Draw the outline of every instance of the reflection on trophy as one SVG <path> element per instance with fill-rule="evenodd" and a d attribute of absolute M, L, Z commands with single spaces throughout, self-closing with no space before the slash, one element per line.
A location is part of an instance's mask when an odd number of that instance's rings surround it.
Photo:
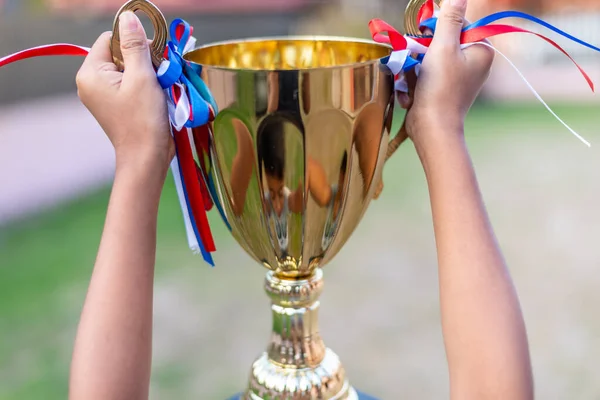
<path fill-rule="evenodd" d="M 342 248 L 356 228 L 372 200 L 380 192 L 382 169 L 388 155 L 394 100 L 394 76 L 381 60 L 392 53 L 388 46 L 358 39 L 326 37 L 287 37 L 231 41 L 207 45 L 188 52 L 184 56 L 211 92 L 219 111 L 210 125 L 190 129 L 190 138 L 197 138 L 209 128 L 208 143 L 192 143 L 198 156 L 208 168 L 201 168 L 201 179 L 210 187 L 214 203 L 218 205 L 232 234 L 245 251 L 267 270 L 265 289 L 272 302 L 273 323 L 271 337 L 266 350 L 252 365 L 247 392 L 235 398 L 250 400 L 283 399 L 369 399 L 351 387 L 339 357 L 323 343 L 318 325 L 319 297 L 323 289 L 323 268 Z M 134 0 L 136 5 L 147 2 Z"/>

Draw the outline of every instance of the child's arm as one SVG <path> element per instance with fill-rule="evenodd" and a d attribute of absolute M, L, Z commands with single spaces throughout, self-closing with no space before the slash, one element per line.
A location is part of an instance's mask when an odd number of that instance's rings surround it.
<path fill-rule="evenodd" d="M 77 400 L 148 399 L 151 364 L 152 316 L 157 214 L 160 195 L 174 151 L 169 129 L 166 103 L 151 63 L 146 35 L 138 19 L 131 12 L 121 15 L 121 42 L 127 70 L 123 75 L 112 62 L 109 46 L 110 34 L 101 35 L 81 69 L 77 81 L 81 99 L 100 124 L 115 147 L 116 161 L 116 173 L 102 238 L 76 338 L 70 377 L 70 399 Z"/>
<path fill-rule="evenodd" d="M 438 255 L 440 295 L 443 332 L 450 373 L 451 399 L 500 399 L 523 400 L 533 399 L 532 373 L 525 327 L 517 295 L 488 218 L 464 138 L 464 118 L 488 76 L 493 57 L 491 49 L 478 45 L 460 51 L 459 39 L 466 8 L 466 0 L 444 0 L 433 42 L 425 58 L 414 94 L 414 102 L 407 115 L 407 127 L 424 167 L 429 187 Z"/>

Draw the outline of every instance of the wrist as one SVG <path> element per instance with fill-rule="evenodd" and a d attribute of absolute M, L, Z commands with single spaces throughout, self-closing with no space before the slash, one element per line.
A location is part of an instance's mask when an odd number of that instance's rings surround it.
<path fill-rule="evenodd" d="M 116 151 L 116 176 L 124 175 L 133 177 L 147 184 L 155 183 L 162 186 L 166 178 L 171 160 L 165 152 L 151 149 L 139 149 L 133 152 Z"/>
<path fill-rule="evenodd" d="M 454 112 L 448 108 L 444 109 L 437 107 L 420 107 L 411 109 L 407 117 L 407 130 L 418 152 L 422 154 L 439 151 L 441 147 L 455 143 L 461 143 L 464 139 L 464 119 L 458 112 Z"/>
<path fill-rule="evenodd" d="M 464 130 L 464 122 L 465 118 L 464 114 L 451 107 L 420 106 L 416 107 L 412 107 L 408 115 L 410 124 L 413 131 L 420 135 L 425 137 L 437 134 L 444 130 L 459 131 Z"/>
<path fill-rule="evenodd" d="M 415 142 L 415 148 L 427 176 L 435 172 L 440 169 L 442 170 L 452 168 L 452 163 L 460 159 L 469 158 L 469 154 L 464 136 L 464 129 L 439 127 L 425 135 Z"/>

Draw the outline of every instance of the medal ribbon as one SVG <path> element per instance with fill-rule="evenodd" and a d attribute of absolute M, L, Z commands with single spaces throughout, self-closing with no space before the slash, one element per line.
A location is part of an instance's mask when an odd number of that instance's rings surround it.
<path fill-rule="evenodd" d="M 465 48 L 475 45 L 483 45 L 491 48 L 508 61 L 535 96 L 548 110 L 551 114 L 573 134 L 586 145 L 590 146 L 589 142 L 582 137 L 557 116 L 508 57 L 484 40 L 509 33 L 522 33 L 534 35 L 544 40 L 561 52 L 572 61 L 581 74 L 592 91 L 595 91 L 594 84 L 589 76 L 584 70 L 561 46 L 551 39 L 541 34 L 511 25 L 493 23 L 508 18 L 516 18 L 529 21 L 548 29 L 572 41 L 600 53 L 600 48 L 577 38 L 554 26 L 540 19 L 525 13 L 516 11 L 504 11 L 487 16 L 465 27 L 461 35 L 461 48 Z M 373 40 L 380 43 L 389 44 L 393 50 L 390 56 L 382 59 L 382 63 L 386 64 L 395 76 L 395 90 L 407 93 L 408 89 L 405 74 L 413 70 L 418 75 L 426 53 L 433 40 L 433 36 L 426 36 L 418 37 L 400 34 L 394 27 L 379 19 L 374 19 L 369 22 L 369 27 Z M 427 0 L 418 12 L 417 22 L 422 32 L 428 29 L 435 33 L 438 17 L 438 11 L 433 0 Z"/>

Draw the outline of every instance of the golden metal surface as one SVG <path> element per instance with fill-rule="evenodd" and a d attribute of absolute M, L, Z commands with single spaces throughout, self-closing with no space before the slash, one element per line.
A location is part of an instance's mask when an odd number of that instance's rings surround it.
<path fill-rule="evenodd" d="M 419 11 L 423 4 L 425 4 L 427 0 L 411 0 L 408 4 L 405 13 L 405 19 L 404 24 L 406 33 L 412 36 L 423 36 L 418 27 L 417 19 Z M 435 3 L 439 6 L 442 0 L 435 0 Z"/>
<path fill-rule="evenodd" d="M 390 54 L 390 47 L 365 41 L 339 38 L 292 37 L 284 39 L 271 39 L 221 43 L 200 48 L 185 55 L 186 60 L 202 66 L 201 77 L 213 93 L 220 111 L 211 126 L 212 138 L 208 159 L 224 210 L 233 235 L 249 254 L 279 277 L 304 278 L 331 259 L 349 238 L 365 212 L 379 184 L 388 144 L 393 112 L 393 76 L 379 58 Z"/>
<path fill-rule="evenodd" d="M 251 70 L 294 70 L 349 66 L 353 66 L 358 63 L 371 62 L 389 55 L 390 50 L 387 46 L 375 45 L 371 42 L 358 39 L 350 41 L 346 38 L 322 37 L 295 37 L 256 39 L 250 39 L 242 41 L 231 41 L 211 44 L 187 54 L 186 59 L 201 65 L 207 65 L 238 70 L 242 69 Z"/>
<path fill-rule="evenodd" d="M 196 141 L 194 145 L 202 164 L 211 166 L 202 176 L 216 191 L 215 201 L 224 209 L 224 216 L 232 234 L 249 255 L 269 270 L 265 287 L 272 303 L 273 327 L 268 349 L 253 365 L 248 390 L 244 396 L 248 400 L 276 399 L 329 400 L 339 399 L 356 400 L 358 395 L 349 384 L 339 358 L 324 345 L 319 332 L 318 321 L 319 298 L 323 284 L 321 268 L 336 255 L 354 231 L 375 195 L 380 191 L 382 170 L 388 150 L 394 103 L 394 76 L 380 60 L 392 52 L 388 46 L 356 39 L 325 37 L 287 37 L 225 42 L 207 45 L 183 56 L 194 65 L 214 97 L 220 111 L 209 127 L 210 139 L 207 146 Z M 202 137 L 203 127 L 191 131 L 193 139 Z"/>
<path fill-rule="evenodd" d="M 265 289 L 272 302 L 273 326 L 269 348 L 253 365 L 248 390 L 245 395 L 245 400 L 276 399 L 338 399 L 357 400 L 357 394 L 349 384 L 338 356 L 324 345 L 319 332 L 318 321 L 319 298 L 323 285 L 323 272 L 319 269 L 307 280 L 289 280 L 276 278 L 273 272 L 268 273 L 265 284 Z"/>
<path fill-rule="evenodd" d="M 111 49 L 114 63 L 118 66 L 120 70 L 124 70 L 123 58 L 121 50 L 119 31 L 119 19 L 122 13 L 128 11 L 136 12 L 140 11 L 146 14 L 152 23 L 155 31 L 155 36 L 150 46 L 152 61 L 157 69 L 163 61 L 164 50 L 166 46 L 168 32 L 166 19 L 160 10 L 152 3 L 146 0 L 131 0 L 122 6 L 115 18 L 113 26 L 113 34 L 111 44 Z"/>

